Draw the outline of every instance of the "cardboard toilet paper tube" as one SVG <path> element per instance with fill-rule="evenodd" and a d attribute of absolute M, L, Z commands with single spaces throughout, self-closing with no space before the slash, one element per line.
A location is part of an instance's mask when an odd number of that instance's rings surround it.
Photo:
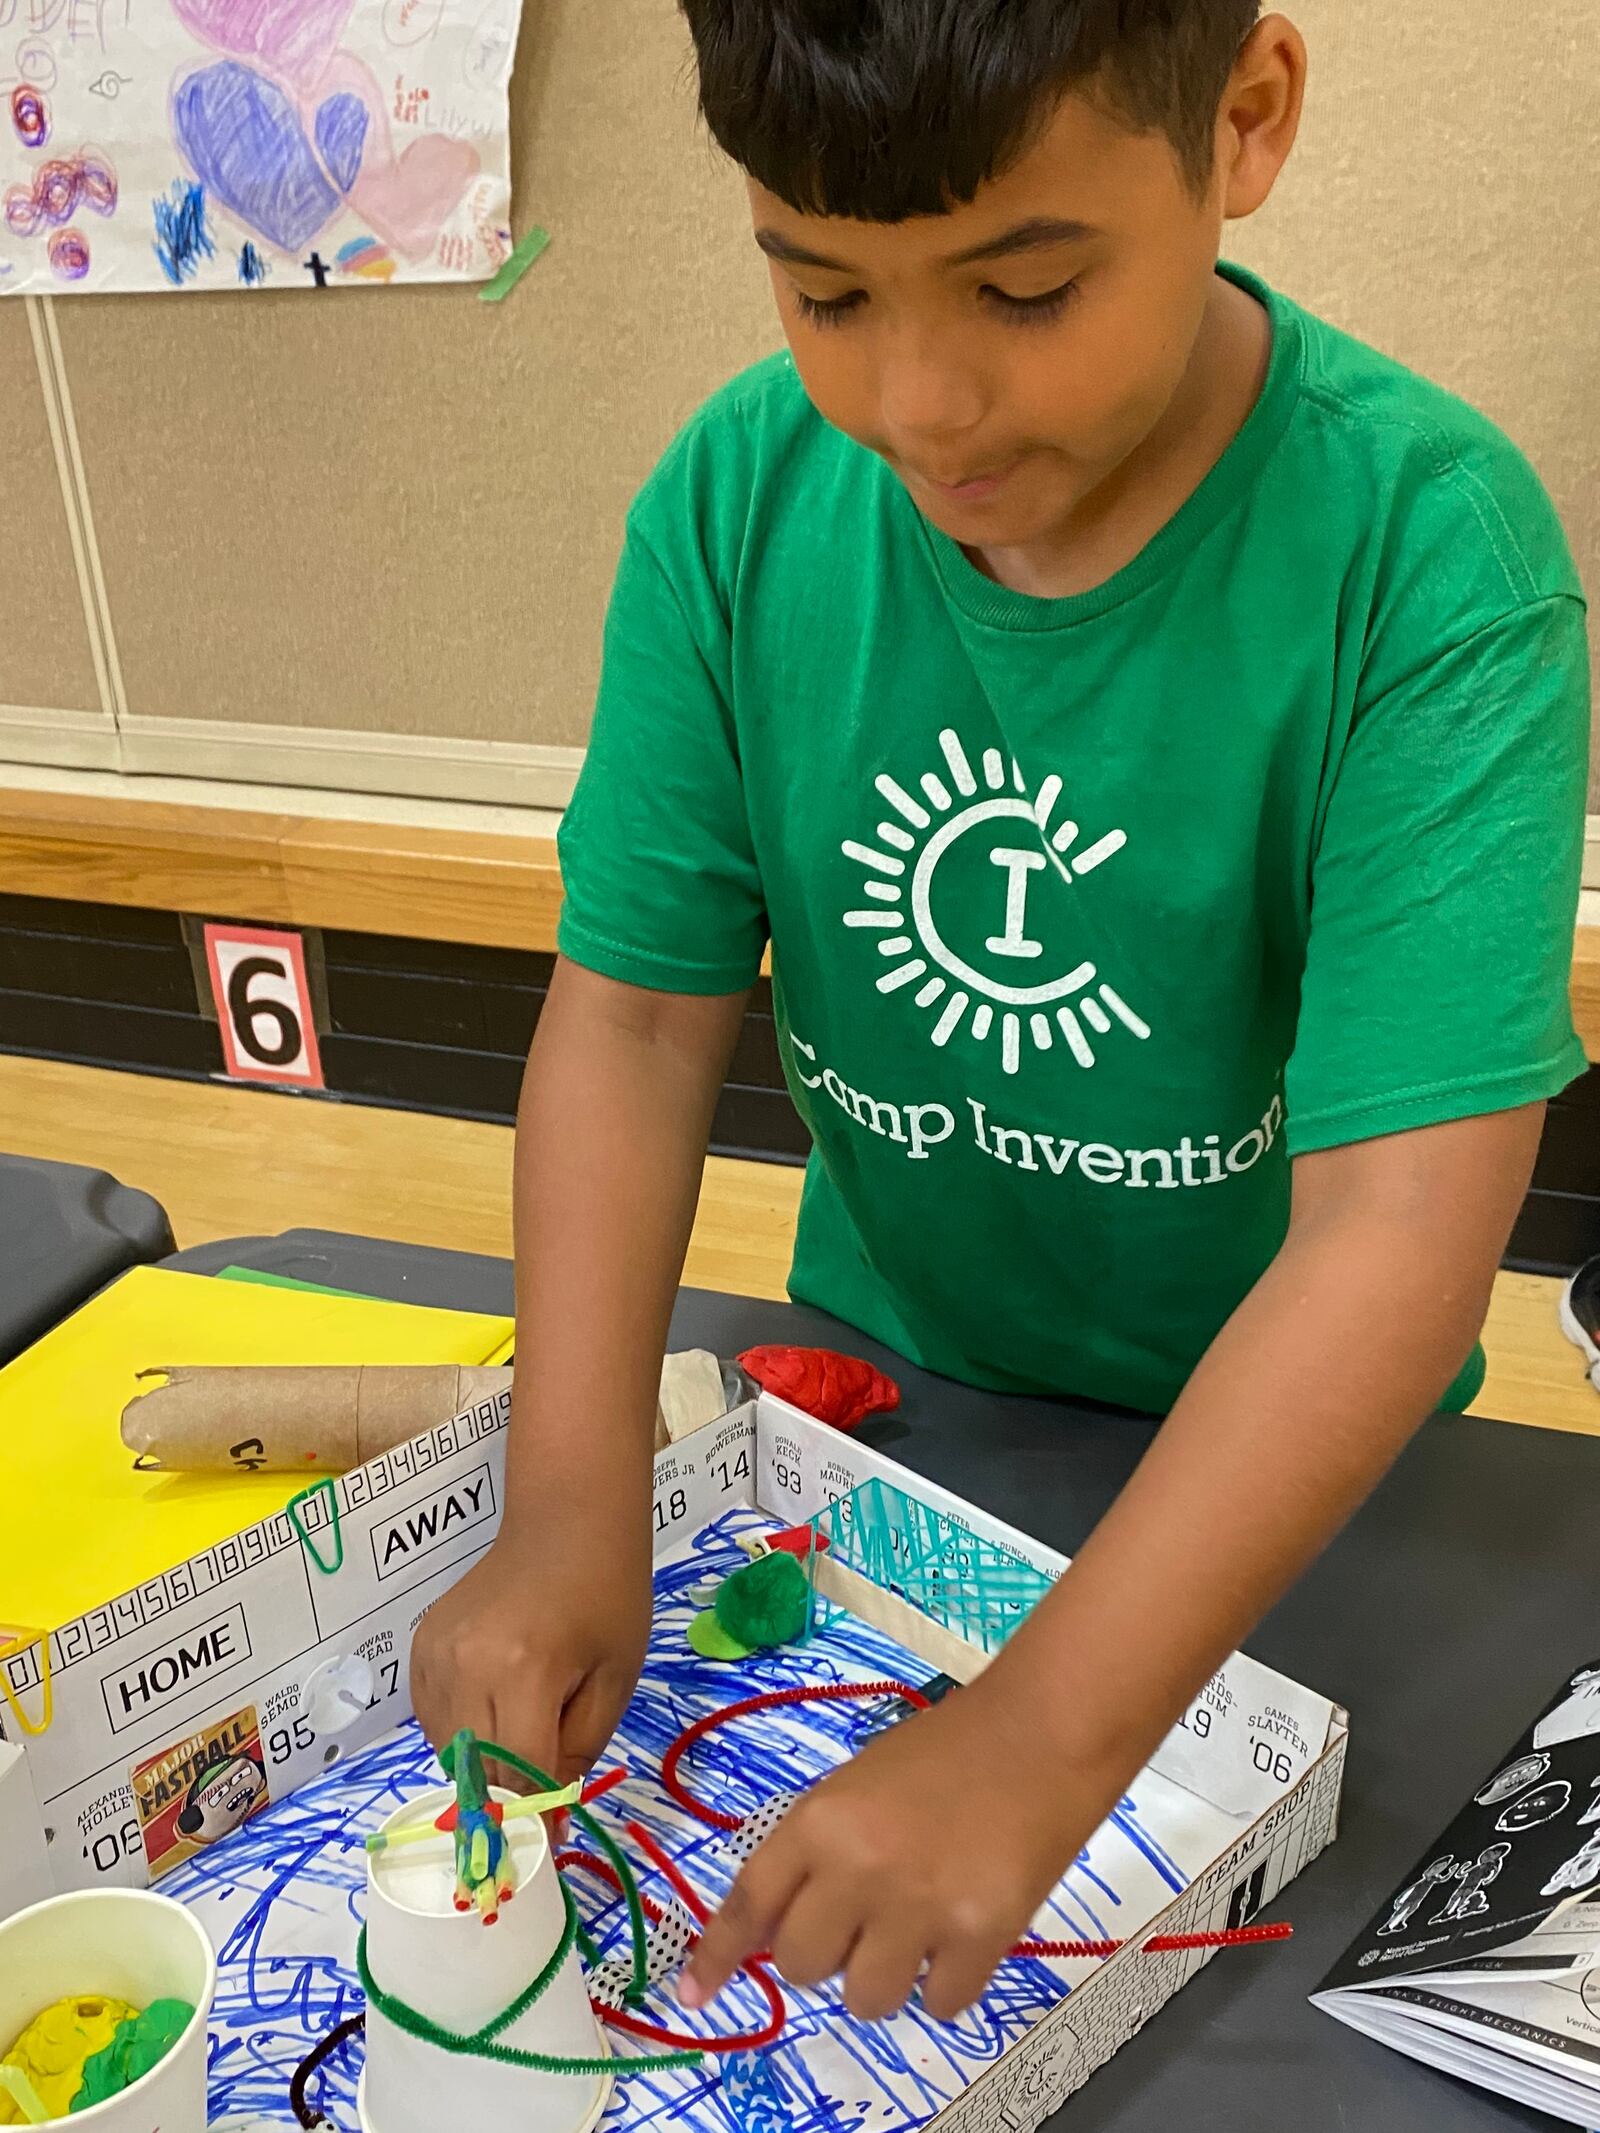
<path fill-rule="evenodd" d="M 122 1418 L 123 1443 L 142 1459 L 173 1470 L 346 1472 L 509 1388 L 513 1371 L 508 1367 L 431 1366 L 163 1368 L 140 1374 L 167 1380 L 127 1405 Z"/>
<path fill-rule="evenodd" d="M 122 1442 L 143 1461 L 174 1471 L 346 1472 L 510 1387 L 511 1368 L 443 1365 L 335 1367 L 161 1367 L 140 1373 L 141 1378 L 166 1380 L 128 1404 L 122 1416 Z M 658 1451 L 718 1419 L 744 1394 L 737 1372 L 704 1349 L 669 1354 L 662 1364 L 654 1442 Z"/>

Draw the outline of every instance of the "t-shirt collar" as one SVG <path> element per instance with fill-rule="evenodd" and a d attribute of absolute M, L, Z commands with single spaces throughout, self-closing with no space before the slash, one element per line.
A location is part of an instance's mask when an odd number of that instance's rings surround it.
<path fill-rule="evenodd" d="M 904 507 L 915 515 L 951 602 L 974 621 L 1012 631 L 1050 630 L 1075 626 L 1119 606 L 1172 571 L 1219 522 L 1245 500 L 1284 432 L 1301 390 L 1305 337 L 1300 310 L 1248 270 L 1223 260 L 1217 271 L 1257 298 L 1268 312 L 1273 337 L 1268 372 L 1257 402 L 1230 446 L 1185 503 L 1125 567 L 1090 592 L 1058 598 L 1037 597 L 997 584 L 974 565 L 959 545 L 931 524 L 902 490 Z"/>

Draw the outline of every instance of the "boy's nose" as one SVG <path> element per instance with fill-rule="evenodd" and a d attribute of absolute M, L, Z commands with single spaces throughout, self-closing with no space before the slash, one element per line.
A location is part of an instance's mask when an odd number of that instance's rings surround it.
<path fill-rule="evenodd" d="M 926 450 L 930 447 L 956 448 L 980 427 L 987 410 L 987 395 L 978 376 L 921 337 L 906 337 L 888 353 L 879 378 L 879 401 L 883 425 L 892 438 Z"/>

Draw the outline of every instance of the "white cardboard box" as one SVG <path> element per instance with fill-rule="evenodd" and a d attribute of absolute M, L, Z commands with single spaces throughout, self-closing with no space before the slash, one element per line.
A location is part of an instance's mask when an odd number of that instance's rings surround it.
<path fill-rule="evenodd" d="M 0 1743 L 0 1922 L 53 1894 L 54 1888 L 40 1816 L 26 1762 L 19 1748 Z"/>
<path fill-rule="evenodd" d="M 22 1745 L 59 1889 L 146 1882 L 150 1873 L 130 1772 L 214 1728 L 227 1748 L 239 1741 L 241 1713 L 255 1718 L 268 1789 L 276 1800 L 407 1716 L 409 1643 L 423 1612 L 491 1543 L 500 1520 L 508 1398 L 502 1395 L 328 1485 L 304 1518 L 323 1571 L 282 1515 L 254 1526 L 60 1630 L 48 1640 L 53 1723 Z M 1348 1733 L 1343 1711 L 1242 1654 L 1228 1663 L 1152 1762 L 1154 1770 L 1235 1817 L 1238 1834 L 1152 1926 L 1152 1932 L 1208 1930 L 1256 1915 L 1334 1836 Z M 766 1396 L 656 1457 L 653 1511 L 658 1556 L 729 1508 L 750 1504 L 790 1524 L 814 1516 L 874 1475 L 1053 1577 L 1065 1559 L 879 1454 Z M 1147 1957 L 1131 1946 L 1075 1990 L 933 2121 L 942 2129 L 1025 2133 L 1052 2111 L 1210 1958 L 1202 1954 Z M 372 1668 L 373 1701 L 335 1735 L 321 1735 L 301 1712 L 302 1691 L 315 1669 L 355 1653 Z M 10 1689 L 24 1712 L 40 1710 L 45 1657 L 36 1646 L 8 1662 Z M 16 1720 L 0 1702 L 0 1738 Z"/>

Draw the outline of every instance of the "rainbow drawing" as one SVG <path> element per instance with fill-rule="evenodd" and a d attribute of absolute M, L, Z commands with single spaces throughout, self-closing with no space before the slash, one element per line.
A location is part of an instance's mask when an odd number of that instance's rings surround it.
<path fill-rule="evenodd" d="M 395 272 L 395 261 L 388 248 L 369 235 L 350 240 L 339 249 L 334 260 L 337 272 L 373 281 L 389 282 Z"/>

